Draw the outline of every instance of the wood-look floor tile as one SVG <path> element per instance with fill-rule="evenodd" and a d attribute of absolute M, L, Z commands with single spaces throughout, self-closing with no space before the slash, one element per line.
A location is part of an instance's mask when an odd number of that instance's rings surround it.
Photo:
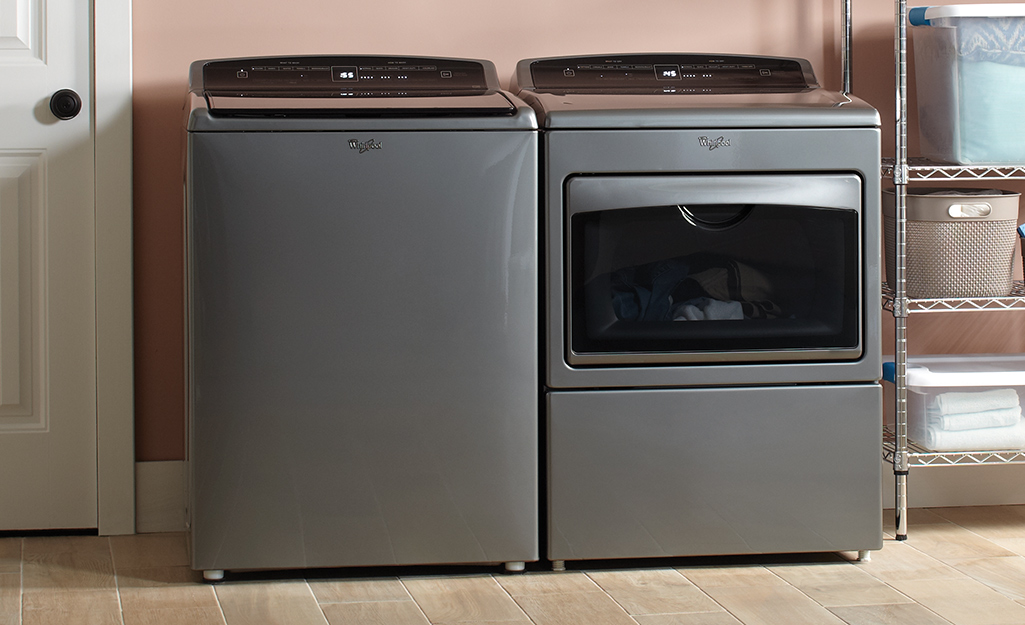
<path fill-rule="evenodd" d="M 273 583 L 249 583 L 223 584 L 215 587 L 215 591 L 223 612 L 227 625 L 326 625 L 327 621 L 312 592 L 305 582 L 275 582 Z"/>
<path fill-rule="evenodd" d="M 855 606 L 845 606 L 830 608 L 831 611 L 850 625 L 951 625 L 949 621 L 940 617 L 933 612 L 918 604 L 906 603 L 907 604 Z"/>
<path fill-rule="evenodd" d="M 411 597 L 397 577 L 377 579 L 312 580 L 307 581 L 320 604 L 333 603 L 391 601 L 410 601 Z"/>
<path fill-rule="evenodd" d="M 1018 555 L 1025 556 L 1025 538 L 987 538 L 992 542 L 1005 549 Z"/>
<path fill-rule="evenodd" d="M 952 566 L 961 572 L 1012 599 L 1019 601 L 1025 601 L 1025 557 L 1017 556 L 1010 557 L 981 558 L 962 560 L 952 562 Z"/>
<path fill-rule="evenodd" d="M 21 581 L 19 573 L 0 573 L 0 625 L 19 625 L 21 612 Z"/>
<path fill-rule="evenodd" d="M 1025 622 L 1025 607 L 1017 603 L 979 582 L 972 579 L 958 579 L 954 580 L 923 580 L 891 582 L 894 587 L 920 604 L 956 625 L 1020 625 Z"/>
<path fill-rule="evenodd" d="M 968 558 L 1013 556 L 1015 554 L 980 536 L 959 526 L 951 526 L 934 524 L 915 527 L 913 532 L 909 531 L 909 537 L 907 543 L 914 548 L 943 562 Z"/>
<path fill-rule="evenodd" d="M 917 508 L 907 509 L 907 523 L 909 527 L 930 524 L 938 524 L 949 523 L 949 521 L 936 513 L 933 509 Z M 883 510 L 883 527 L 884 531 L 891 535 L 895 532 L 895 527 L 896 519 L 893 510 Z"/>
<path fill-rule="evenodd" d="M 768 567 L 774 573 L 800 590 L 820 604 L 827 607 L 878 604 L 892 604 L 911 601 L 886 584 L 858 568 L 857 564 L 841 563 L 839 564 L 827 564 L 774 566 Z"/>
<path fill-rule="evenodd" d="M 403 601 L 380 601 L 337 603 L 325 604 L 322 607 L 330 625 L 429 625 L 429 622 L 415 602 L 411 600 Z"/>
<path fill-rule="evenodd" d="M 213 589 L 210 585 L 203 581 L 202 572 L 193 570 L 185 565 L 175 567 L 162 567 L 121 569 L 116 572 L 118 587 L 122 589 L 127 588 L 148 588 L 191 585 L 200 585 Z"/>
<path fill-rule="evenodd" d="M 680 572 L 698 587 L 704 590 L 708 588 L 738 586 L 746 587 L 751 586 L 786 586 L 787 582 L 762 566 L 753 565 L 739 565 L 741 566 L 709 567 L 705 566 L 689 568 L 679 568 Z"/>
<path fill-rule="evenodd" d="M 606 593 L 599 591 L 590 592 L 555 593 L 520 596 L 515 599 L 536 625 L 635 625 L 635 621 L 610 597 Z"/>
<path fill-rule="evenodd" d="M 110 544 L 107 537 L 89 536 L 48 536 L 46 537 L 31 537 L 23 539 L 23 554 L 24 558 L 65 553 L 86 553 L 94 555 L 104 555 L 110 558 Z"/>
<path fill-rule="evenodd" d="M 882 550 L 874 551 L 870 561 L 856 563 L 858 569 L 882 581 L 940 579 L 963 578 L 967 576 L 952 567 L 920 551 L 906 541 L 885 541 Z"/>
<path fill-rule="evenodd" d="M 23 625 L 121 625 L 122 620 L 116 590 L 80 590 L 76 591 L 56 590 L 23 592 Z"/>
<path fill-rule="evenodd" d="M 746 625 L 842 625 L 843 621 L 795 588 L 788 586 L 771 586 L 743 587 L 732 586 L 708 588 L 707 592 L 722 606 Z"/>
<path fill-rule="evenodd" d="M 573 571 L 574 572 L 557 572 L 527 573 L 519 575 L 503 575 L 496 578 L 499 583 L 508 593 L 514 597 L 525 595 L 579 592 L 593 592 L 601 589 L 585 573 Z"/>
<path fill-rule="evenodd" d="M 22 545 L 22 539 L 18 538 L 0 538 L 0 573 L 18 573 L 21 569 Z"/>
<path fill-rule="evenodd" d="M 707 613 L 674 614 L 662 615 L 647 615 L 633 616 L 639 625 L 743 625 L 740 621 L 724 610 L 719 612 Z"/>
<path fill-rule="evenodd" d="M 125 609 L 123 613 L 124 625 L 225 625 L 225 621 L 219 608 L 193 608 L 175 608 L 135 610 Z"/>
<path fill-rule="evenodd" d="M 631 615 L 700 612 L 713 612 L 722 609 L 682 574 L 674 569 L 604 571 L 589 572 L 588 576 L 604 590 Z"/>
<path fill-rule="evenodd" d="M 529 623 L 529 619 L 512 599 L 491 576 L 475 576 L 474 577 L 422 578 L 403 578 L 402 582 L 431 622 L 436 624 L 463 623 Z"/>
<path fill-rule="evenodd" d="M 142 534 L 123 536 L 113 536 L 109 538 L 116 570 L 131 568 L 147 568 L 185 566 L 189 566 L 189 555 L 187 549 L 185 533 L 160 533 L 158 534 Z"/>
<path fill-rule="evenodd" d="M 122 605 L 124 610 L 141 611 L 180 608 L 189 608 L 202 609 L 219 607 L 213 587 L 201 581 L 203 575 L 186 567 L 168 567 L 162 568 L 128 569 L 117 572 L 117 579 Z"/>
<path fill-rule="evenodd" d="M 1025 506 L 979 506 L 975 507 L 945 508 L 932 509 L 936 514 L 954 523 L 986 538 L 1025 538 Z"/>
<path fill-rule="evenodd" d="M 113 565 L 108 553 L 87 550 L 81 551 L 44 553 L 36 552 L 26 556 L 23 565 L 23 582 L 25 590 L 83 590 L 116 589 Z"/>

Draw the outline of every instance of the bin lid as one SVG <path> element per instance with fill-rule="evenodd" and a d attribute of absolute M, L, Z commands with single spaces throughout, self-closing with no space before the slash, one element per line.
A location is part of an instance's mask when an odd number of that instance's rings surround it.
<path fill-rule="evenodd" d="M 1025 386 L 1025 354 L 976 354 L 968 355 L 917 356 L 907 357 L 907 386 L 912 387 L 999 387 Z M 895 366 L 893 362 L 885 362 L 883 369 L 883 379 L 893 383 L 895 377 Z"/>
<path fill-rule="evenodd" d="M 988 3 L 984 4 L 967 4 L 914 7 L 909 10 L 908 17 L 911 24 L 917 26 L 929 26 L 931 19 L 973 17 L 1025 17 L 1025 3 Z"/>

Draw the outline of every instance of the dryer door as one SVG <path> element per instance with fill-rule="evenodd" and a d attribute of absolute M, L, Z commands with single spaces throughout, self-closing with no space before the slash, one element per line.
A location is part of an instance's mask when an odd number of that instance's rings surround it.
<path fill-rule="evenodd" d="M 643 363 L 815 361 L 855 360 L 862 354 L 862 197 L 860 177 L 852 174 L 778 175 L 705 175 L 578 177 L 568 182 L 567 247 L 567 361 L 576 366 Z"/>

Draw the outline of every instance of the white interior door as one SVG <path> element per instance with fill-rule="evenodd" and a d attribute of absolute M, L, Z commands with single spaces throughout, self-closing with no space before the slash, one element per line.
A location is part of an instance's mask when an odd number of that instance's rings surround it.
<path fill-rule="evenodd" d="M 0 503 L 0 529 L 97 528 L 96 342 L 95 337 L 94 160 L 91 83 L 91 3 L 72 0 L 0 0 Z M 61 121 L 50 110 L 50 97 L 61 89 L 72 89 L 80 95 L 83 109 L 72 119 Z"/>

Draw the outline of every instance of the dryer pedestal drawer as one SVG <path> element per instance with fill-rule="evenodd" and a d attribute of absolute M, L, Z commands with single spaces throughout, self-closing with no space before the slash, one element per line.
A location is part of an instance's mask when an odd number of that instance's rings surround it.
<path fill-rule="evenodd" d="M 852 385 L 562 392 L 549 393 L 548 429 L 549 559 L 563 560 L 764 553 L 854 551 L 881 548 L 881 387 L 876 384 Z"/>

